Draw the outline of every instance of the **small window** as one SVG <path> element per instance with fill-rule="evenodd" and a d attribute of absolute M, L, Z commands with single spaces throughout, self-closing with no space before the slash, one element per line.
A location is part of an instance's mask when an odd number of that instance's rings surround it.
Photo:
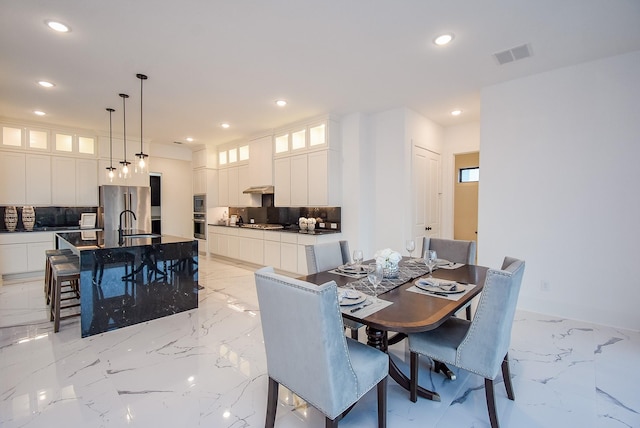
<path fill-rule="evenodd" d="M 39 149 L 48 149 L 48 138 L 49 134 L 45 131 L 29 130 L 29 147 Z"/>
<path fill-rule="evenodd" d="M 461 168 L 459 171 L 459 183 L 475 182 L 479 182 L 479 167 L 474 167 L 470 168 Z"/>
<path fill-rule="evenodd" d="M 22 147 L 22 130 L 19 128 L 3 127 L 2 144 L 7 146 Z"/>

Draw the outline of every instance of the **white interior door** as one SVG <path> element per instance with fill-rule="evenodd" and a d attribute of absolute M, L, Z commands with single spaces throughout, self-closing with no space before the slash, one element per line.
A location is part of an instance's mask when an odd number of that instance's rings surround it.
<path fill-rule="evenodd" d="M 413 200 L 414 207 L 413 222 L 413 235 L 416 242 L 416 250 L 421 251 L 421 240 L 422 236 L 434 237 L 440 237 L 441 219 L 441 160 L 440 155 L 420 147 L 414 145 L 412 166 L 413 170 L 413 187 L 414 191 Z"/>

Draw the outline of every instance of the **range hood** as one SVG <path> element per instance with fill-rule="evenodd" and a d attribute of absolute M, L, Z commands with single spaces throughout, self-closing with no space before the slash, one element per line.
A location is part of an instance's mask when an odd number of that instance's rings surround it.
<path fill-rule="evenodd" d="M 261 186 L 253 186 L 248 188 L 243 191 L 244 194 L 274 194 L 274 186 L 272 185 L 265 185 Z"/>

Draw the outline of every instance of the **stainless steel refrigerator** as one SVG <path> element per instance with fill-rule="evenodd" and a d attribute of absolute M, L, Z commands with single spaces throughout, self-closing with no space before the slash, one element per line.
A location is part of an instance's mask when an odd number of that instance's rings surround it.
<path fill-rule="evenodd" d="M 98 220 L 99 227 L 106 231 L 113 230 L 117 230 L 119 226 L 120 214 L 125 210 L 132 210 L 136 217 L 135 221 L 129 213 L 122 216 L 122 226 L 125 231 L 136 230 L 151 232 L 151 194 L 150 187 L 106 185 L 99 188 L 99 197 Z"/>

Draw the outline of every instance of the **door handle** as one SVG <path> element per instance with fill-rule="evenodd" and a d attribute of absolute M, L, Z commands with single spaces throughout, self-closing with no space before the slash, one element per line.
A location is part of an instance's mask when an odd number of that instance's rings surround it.
<path fill-rule="evenodd" d="M 425 227 L 425 230 L 429 231 L 432 230 L 432 227 Z"/>

